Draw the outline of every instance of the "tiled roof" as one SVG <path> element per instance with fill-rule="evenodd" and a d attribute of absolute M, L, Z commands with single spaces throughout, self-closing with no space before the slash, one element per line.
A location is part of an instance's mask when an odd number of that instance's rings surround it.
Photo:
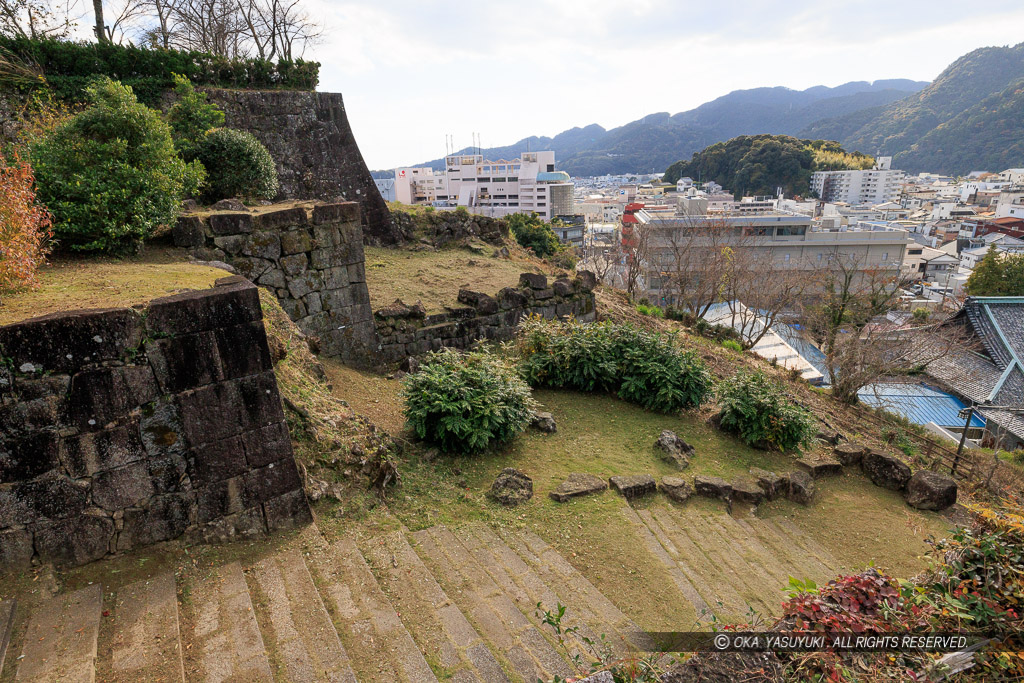
<path fill-rule="evenodd" d="M 927 372 L 947 385 L 951 390 L 975 403 L 981 403 L 987 399 L 1001 375 L 1000 369 L 988 359 L 966 350 L 954 349 L 942 357 L 928 364 Z"/>

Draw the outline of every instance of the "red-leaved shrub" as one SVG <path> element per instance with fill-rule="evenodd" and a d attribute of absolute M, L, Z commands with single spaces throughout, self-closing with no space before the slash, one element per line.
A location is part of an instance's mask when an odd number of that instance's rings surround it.
<path fill-rule="evenodd" d="M 9 161 L 0 156 L 0 292 L 22 289 L 36 284 L 35 271 L 45 260 L 49 240 L 52 235 L 50 228 L 51 221 L 49 212 L 36 201 L 33 172 L 30 165 L 15 158 Z"/>

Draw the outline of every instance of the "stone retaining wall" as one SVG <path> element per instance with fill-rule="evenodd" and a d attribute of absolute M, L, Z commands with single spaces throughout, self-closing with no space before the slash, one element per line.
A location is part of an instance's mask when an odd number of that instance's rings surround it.
<path fill-rule="evenodd" d="M 248 536 L 309 521 L 310 515 L 293 455 L 265 334 L 257 289 L 240 277 L 221 279 L 215 288 L 154 300 L 146 308 L 90 310 L 56 314 L 0 327 L 0 530 L 0 569 L 24 567 L 35 561 L 77 566 L 113 553 L 183 536 L 202 541 Z"/>
<path fill-rule="evenodd" d="M 287 314 L 304 332 L 319 337 L 321 353 L 356 363 L 366 363 L 377 345 L 365 273 L 363 241 L 358 203 L 318 204 L 311 211 L 300 207 L 281 209 L 258 214 L 243 212 L 220 212 L 180 218 L 174 232 L 175 245 L 190 248 L 197 259 L 209 261 L 226 261 L 247 279 L 274 292 Z"/>
<path fill-rule="evenodd" d="M 445 347 L 466 349 L 479 340 L 511 340 L 520 321 L 525 315 L 536 314 L 548 319 L 573 317 L 582 322 L 593 322 L 596 318 L 595 301 L 593 292 L 596 282 L 594 274 L 583 270 L 572 280 L 565 278 L 556 280 L 549 285 L 546 276 L 532 273 L 522 273 L 518 288 L 506 287 L 494 296 L 465 289 L 459 292 L 458 301 L 465 306 L 446 308 L 446 312 L 427 315 L 420 305 L 407 306 L 400 300 L 375 312 L 376 327 L 380 362 L 391 363 Z"/>

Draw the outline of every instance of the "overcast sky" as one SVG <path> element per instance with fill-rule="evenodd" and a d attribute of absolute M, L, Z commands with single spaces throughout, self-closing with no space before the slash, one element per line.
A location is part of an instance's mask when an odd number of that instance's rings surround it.
<path fill-rule="evenodd" d="M 934 79 L 954 58 L 981 46 L 1014 44 L 1024 39 L 1024 1 L 992 0 L 982 3 L 942 0 L 821 0 L 690 2 L 675 0 L 358 0 L 307 0 L 328 26 L 325 41 L 306 55 L 322 62 L 320 90 L 343 93 L 357 141 L 371 170 L 413 164 L 444 156 L 445 134 L 453 134 L 457 148 L 470 145 L 472 132 L 479 132 L 484 147 L 510 144 L 529 135 L 555 135 L 567 128 L 597 123 L 609 129 L 657 111 L 682 112 L 735 89 L 779 85 L 796 89 L 886 78 Z"/>

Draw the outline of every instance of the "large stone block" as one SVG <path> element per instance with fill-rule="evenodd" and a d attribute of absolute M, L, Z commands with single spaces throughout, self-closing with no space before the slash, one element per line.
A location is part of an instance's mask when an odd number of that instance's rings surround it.
<path fill-rule="evenodd" d="M 293 452 L 290 436 L 287 428 L 283 422 L 279 422 L 244 433 L 242 437 L 246 461 L 250 468 L 260 468 L 283 459 L 289 459 L 293 457 Z"/>
<path fill-rule="evenodd" d="M 0 532 L 0 570 L 7 569 L 23 569 L 30 566 L 34 551 L 32 533 L 24 529 L 13 529 Z M 1 641 L 0 648 L 4 645 Z"/>
<path fill-rule="evenodd" d="M 258 502 L 265 502 L 271 499 L 302 488 L 302 482 L 295 464 L 293 460 L 286 459 L 268 465 L 264 467 L 248 471 L 245 475 L 246 485 Z"/>
<path fill-rule="evenodd" d="M 94 515 L 80 515 L 43 528 L 35 532 L 35 546 L 41 561 L 69 567 L 78 566 L 101 558 L 109 552 L 114 533 L 114 523 L 110 518 Z"/>
<path fill-rule="evenodd" d="M 288 227 L 297 227 L 306 225 L 308 221 L 306 210 L 300 207 L 292 207 L 294 208 L 280 209 L 256 215 L 255 220 L 256 225 L 260 230 L 269 231 L 279 231 L 283 228 Z"/>
<path fill-rule="evenodd" d="M 250 235 L 243 246 L 242 254 L 246 256 L 273 261 L 279 258 L 282 252 L 280 236 L 276 232 L 266 231 L 258 231 Z"/>
<path fill-rule="evenodd" d="M 91 476 L 101 471 L 118 468 L 145 459 L 147 455 L 138 421 L 132 420 L 123 424 L 97 432 L 85 432 L 77 435 L 65 437 L 60 444 L 60 459 L 66 472 L 71 476 L 77 478 Z"/>
<path fill-rule="evenodd" d="M 191 451 L 188 458 L 190 465 L 190 478 L 194 485 L 201 487 L 240 475 L 248 470 L 243 442 L 241 436 L 234 436 L 226 439 L 210 443 L 196 448 Z"/>
<path fill-rule="evenodd" d="M 312 515 L 303 490 L 298 489 L 264 502 L 264 509 L 267 527 L 271 531 L 298 527 L 312 522 Z"/>
<path fill-rule="evenodd" d="M 214 329 L 218 327 L 241 324 L 262 319 L 262 312 L 256 287 L 241 277 L 221 278 L 213 290 L 191 291 L 154 300 L 150 303 L 146 320 L 146 326 L 152 336 L 179 335 Z"/>
<path fill-rule="evenodd" d="M 216 482 L 197 489 L 196 507 L 196 523 L 203 524 L 255 507 L 259 503 L 253 493 L 248 487 L 244 476 L 239 476 L 234 478 Z"/>
<path fill-rule="evenodd" d="M 281 234 L 281 250 L 283 255 L 292 255 L 307 252 L 314 248 L 314 243 L 312 235 L 308 229 L 300 229 L 287 232 Z"/>
<path fill-rule="evenodd" d="M 46 473 L 58 466 L 59 442 L 57 434 L 52 431 L 40 431 L 23 438 L 13 440 L 5 445 L 0 441 L 0 484 L 30 479 Z"/>
<path fill-rule="evenodd" d="M 98 310 L 57 313 L 0 327 L 0 356 L 8 358 L 14 370 L 22 374 L 51 373 L 68 373 L 76 371 L 84 364 L 123 359 L 127 349 L 137 347 L 142 339 L 141 318 L 133 309 L 102 309 Z"/>
<path fill-rule="evenodd" d="M 172 236 L 175 246 L 185 248 L 194 248 L 203 246 L 206 238 L 205 229 L 200 219 L 195 216 L 180 216 L 176 222 L 172 232 Z"/>
<path fill-rule="evenodd" d="M 208 222 L 211 232 L 215 235 L 247 234 L 253 232 L 253 218 L 251 214 L 247 213 L 234 213 L 220 212 L 209 215 Z"/>
<path fill-rule="evenodd" d="M 907 504 L 918 509 L 940 511 L 952 506 L 956 503 L 958 491 L 956 482 L 950 477 L 926 470 L 919 470 L 913 474 L 907 483 L 904 495 Z"/>
<path fill-rule="evenodd" d="M 522 273 L 520 276 L 519 286 L 522 288 L 527 288 L 537 290 L 543 290 L 547 288 L 547 278 L 544 274 L 528 273 Z"/>
<path fill-rule="evenodd" d="M 147 356 L 163 394 L 173 394 L 207 385 L 225 379 L 221 361 L 222 356 L 218 351 L 218 341 L 213 331 L 205 331 L 192 334 L 185 334 L 156 340 L 147 345 Z M 231 349 L 226 357 L 230 359 L 248 352 L 241 352 L 237 349 Z M 218 334 L 223 328 L 217 328 Z"/>
<path fill-rule="evenodd" d="M 626 498 L 635 498 L 655 491 L 657 487 L 655 479 L 650 474 L 642 474 L 638 475 L 620 475 L 612 476 L 609 480 L 610 486 Z"/>
<path fill-rule="evenodd" d="M 862 470 L 876 486 L 899 491 L 904 489 L 911 478 L 911 470 L 907 465 L 894 456 L 876 451 L 867 451 L 861 461 Z"/>
<path fill-rule="evenodd" d="M 354 202 L 343 202 L 345 203 L 325 204 L 320 204 L 314 207 L 312 217 L 314 225 L 322 225 L 327 223 L 350 222 L 358 222 L 360 218 L 359 204 Z"/>
<path fill-rule="evenodd" d="M 294 277 L 300 275 L 309 267 L 309 259 L 305 253 L 299 253 L 293 255 L 281 257 L 279 261 L 280 266 L 287 277 Z"/>
<path fill-rule="evenodd" d="M 273 368 L 265 329 L 261 320 L 250 323 L 219 328 L 215 331 L 217 354 L 221 360 L 223 375 L 227 380 L 253 375 Z"/>
<path fill-rule="evenodd" d="M 173 539 L 182 535 L 192 522 L 194 504 L 183 494 L 155 496 L 145 508 L 126 510 L 123 517 L 123 526 L 118 535 L 117 550 L 122 551 Z"/>
<path fill-rule="evenodd" d="M 154 491 L 148 466 L 145 462 L 136 462 L 117 469 L 102 472 L 93 477 L 92 492 L 92 500 L 94 504 L 108 511 L 112 512 L 143 504 L 153 495 Z"/>
<path fill-rule="evenodd" d="M 487 294 L 466 289 L 460 289 L 457 298 L 458 302 L 466 304 L 473 307 L 479 315 L 486 315 L 496 313 L 499 309 L 498 303 L 494 298 Z"/>
<path fill-rule="evenodd" d="M 151 368 L 146 365 L 97 368 L 81 372 L 73 376 L 66 407 L 66 423 L 81 430 L 92 431 L 101 429 L 112 421 L 155 399 L 159 394 L 157 383 Z"/>

